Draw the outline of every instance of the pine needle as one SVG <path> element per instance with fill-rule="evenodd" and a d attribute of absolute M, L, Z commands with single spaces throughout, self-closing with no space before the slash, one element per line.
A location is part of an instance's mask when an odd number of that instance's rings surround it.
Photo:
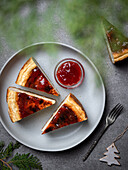
<path fill-rule="evenodd" d="M 6 159 L 11 156 L 14 150 L 19 148 L 20 147 L 20 143 L 18 142 L 17 141 L 14 145 L 11 141 L 3 153 L 3 159 Z"/>
<path fill-rule="evenodd" d="M 0 152 L 2 149 L 5 145 L 3 141 L 1 141 L 0 144 Z"/>
<path fill-rule="evenodd" d="M 31 170 L 31 168 L 42 170 L 42 166 L 41 163 L 38 158 L 32 155 L 29 154 L 31 153 L 24 154 L 20 154 L 16 153 L 16 155 L 7 163 L 14 163 L 12 164 L 16 166 L 21 170 L 21 169 L 26 170 Z"/>

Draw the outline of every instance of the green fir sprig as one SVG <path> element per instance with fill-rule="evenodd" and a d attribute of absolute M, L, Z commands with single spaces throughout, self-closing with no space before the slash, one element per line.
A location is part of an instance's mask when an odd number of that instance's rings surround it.
<path fill-rule="evenodd" d="M 42 170 L 42 166 L 40 161 L 37 157 L 30 154 L 31 153 L 23 154 L 16 153 L 13 158 L 9 159 L 10 156 L 12 156 L 14 150 L 19 148 L 22 145 L 18 142 L 17 141 L 14 145 L 11 141 L 9 144 L 4 150 L 4 147 L 5 145 L 3 141 L 1 141 L 0 144 L 0 170 L 13 170 L 11 166 L 15 166 L 19 168 L 19 170 L 28 170 L 37 169 Z"/>

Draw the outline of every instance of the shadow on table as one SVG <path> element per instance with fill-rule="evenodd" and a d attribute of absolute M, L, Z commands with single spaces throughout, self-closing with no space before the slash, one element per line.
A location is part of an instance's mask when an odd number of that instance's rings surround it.
<path fill-rule="evenodd" d="M 115 63 L 115 66 L 119 68 L 121 68 L 128 67 L 128 58 L 125 59 L 119 62 Z"/>

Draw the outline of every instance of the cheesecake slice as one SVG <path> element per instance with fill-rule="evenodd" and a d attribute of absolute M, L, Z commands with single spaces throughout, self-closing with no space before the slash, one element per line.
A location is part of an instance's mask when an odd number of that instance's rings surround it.
<path fill-rule="evenodd" d="M 107 45 L 109 53 L 110 58 L 113 63 L 115 63 L 124 59 L 128 57 L 128 38 L 123 35 L 118 29 L 105 19 L 103 19 L 103 28 L 104 32 Z"/>
<path fill-rule="evenodd" d="M 42 134 L 48 133 L 49 132 L 63 127 L 66 126 L 79 122 L 81 122 L 87 120 L 87 116 L 85 111 L 78 99 L 72 94 L 70 93 L 61 104 L 56 111 L 47 122 L 45 125 L 42 129 Z"/>
<path fill-rule="evenodd" d="M 22 86 L 31 88 L 45 92 L 49 94 L 55 95 L 58 96 L 59 94 L 59 93 L 55 88 L 46 74 L 36 61 L 31 57 L 24 65 L 21 69 L 17 78 L 16 83 L 17 84 Z"/>
<path fill-rule="evenodd" d="M 14 122 L 18 121 L 38 111 L 48 107 L 54 104 L 55 104 L 56 101 L 53 99 L 49 98 L 26 91 L 22 90 L 18 88 L 13 87 L 9 87 L 7 90 L 7 94 L 6 98 L 8 105 L 8 110 L 11 121 Z"/>

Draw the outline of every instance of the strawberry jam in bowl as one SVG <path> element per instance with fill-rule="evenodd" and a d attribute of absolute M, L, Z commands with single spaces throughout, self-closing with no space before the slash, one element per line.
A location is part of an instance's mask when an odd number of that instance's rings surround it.
<path fill-rule="evenodd" d="M 78 87 L 83 81 L 85 74 L 84 69 L 81 63 L 80 62 L 76 60 L 71 58 L 66 58 L 68 59 L 61 60 L 57 65 L 55 68 L 54 73 L 55 79 L 58 84 L 62 87 L 68 89 L 72 89 Z"/>

